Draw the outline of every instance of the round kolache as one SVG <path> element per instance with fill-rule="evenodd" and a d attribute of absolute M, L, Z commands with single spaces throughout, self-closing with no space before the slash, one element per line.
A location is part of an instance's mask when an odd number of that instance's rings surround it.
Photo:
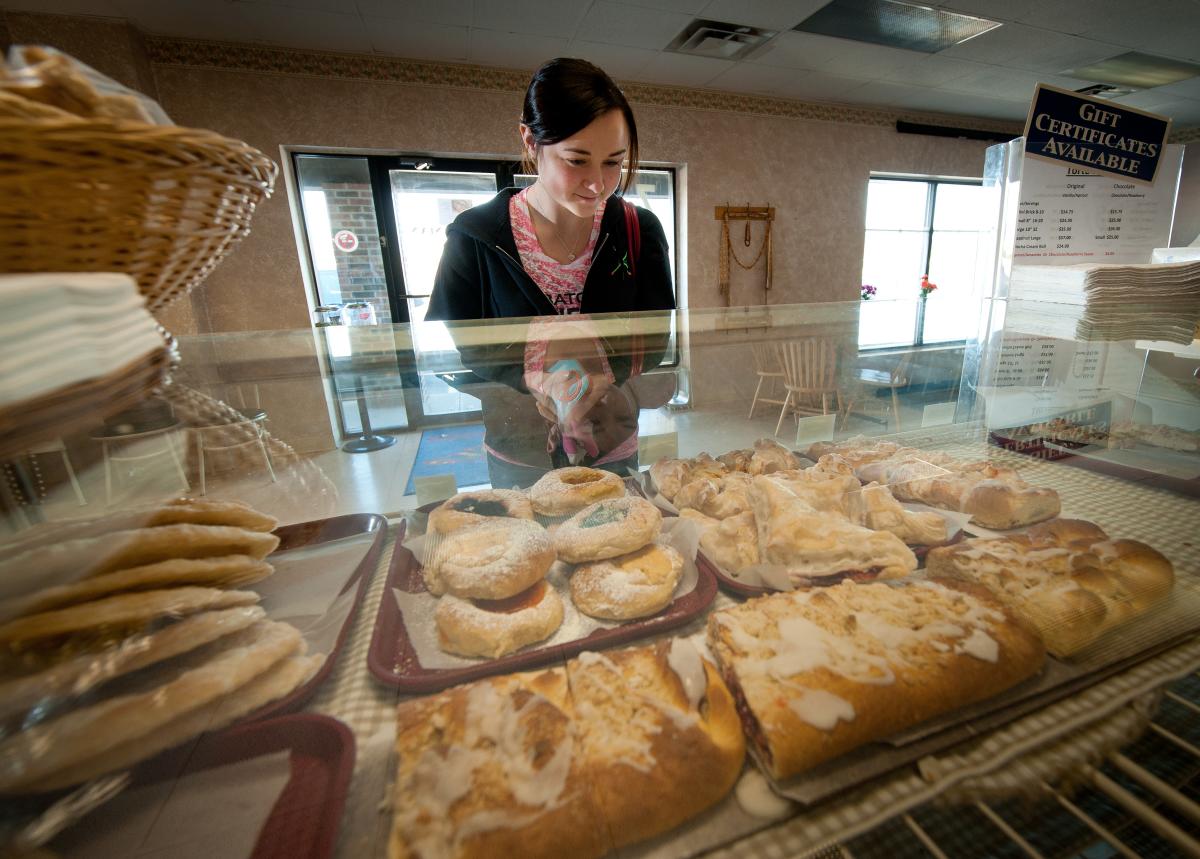
<path fill-rule="evenodd" d="M 480 524 L 494 518 L 505 518 L 533 520 L 533 509 L 526 493 L 516 490 L 490 489 L 459 493 L 448 499 L 430 513 L 428 521 L 429 530 L 442 534 L 449 534 L 467 527 Z"/>
<path fill-rule="evenodd" d="M 624 482 L 616 474 L 598 469 L 580 466 L 556 469 L 545 474 L 530 487 L 529 495 L 534 511 L 541 515 L 550 517 L 569 516 L 589 505 L 602 500 L 622 497 L 626 493 Z"/>
<path fill-rule="evenodd" d="M 562 624 L 564 612 L 563 602 L 557 591 L 543 579 L 510 599 L 495 601 L 462 599 L 451 595 L 444 596 L 438 603 L 435 614 L 439 645 L 444 651 L 464 656 L 497 658 L 550 637 Z"/>
<path fill-rule="evenodd" d="M 436 596 L 448 593 L 466 599 L 500 600 L 515 596 L 544 578 L 555 559 L 555 550 L 547 532 L 535 522 L 519 519 L 497 518 L 453 533 L 443 538 L 432 550 L 432 559 L 424 571 L 427 589 Z"/>
<path fill-rule="evenodd" d="M 592 617 L 607 620 L 629 620 L 653 615 L 670 604 L 683 571 L 683 557 L 671 546 L 651 543 L 631 553 L 606 560 L 580 565 L 571 576 L 570 585 L 572 601 L 580 611 Z"/>
<path fill-rule="evenodd" d="M 571 563 L 580 563 L 603 560 L 632 552 L 656 540 L 662 528 L 662 516 L 658 508 L 644 498 L 633 496 L 625 496 L 620 498 L 604 500 L 584 508 L 558 527 L 554 535 L 554 543 L 559 559 Z"/>

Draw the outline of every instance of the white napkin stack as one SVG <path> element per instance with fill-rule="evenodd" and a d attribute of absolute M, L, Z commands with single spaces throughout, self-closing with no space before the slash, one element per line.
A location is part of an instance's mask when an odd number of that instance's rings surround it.
<path fill-rule="evenodd" d="M 164 341 L 132 278 L 116 273 L 50 273 L 0 275 L 0 391 L 0 404 L 5 406 L 116 372 L 164 346 Z"/>
<path fill-rule="evenodd" d="M 1096 340 L 1151 339 L 1187 344 L 1192 341 L 1200 315 L 1200 260 L 1164 264 L 1122 265 L 1014 266 L 1011 278 L 1006 328 L 1067 339 Z"/>

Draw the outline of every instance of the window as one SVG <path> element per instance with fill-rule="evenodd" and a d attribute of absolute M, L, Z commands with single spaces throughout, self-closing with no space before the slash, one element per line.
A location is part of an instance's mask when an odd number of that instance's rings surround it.
<path fill-rule="evenodd" d="M 869 179 L 862 280 L 878 290 L 871 300 L 860 303 L 859 348 L 876 348 L 962 341 L 974 335 L 977 318 L 977 304 L 972 300 L 979 236 L 989 215 L 981 185 L 975 180 L 880 178 Z M 926 274 L 938 288 L 924 303 L 920 298 L 920 277 Z"/>

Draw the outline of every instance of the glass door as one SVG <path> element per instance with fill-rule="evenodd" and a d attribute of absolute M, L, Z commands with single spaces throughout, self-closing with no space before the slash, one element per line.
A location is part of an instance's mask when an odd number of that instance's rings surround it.
<path fill-rule="evenodd" d="M 317 304 L 335 309 L 327 315 L 342 318 L 342 308 L 351 303 L 366 302 L 383 328 L 351 330 L 342 326 L 322 328 L 334 392 L 340 435 L 348 437 L 364 433 L 364 420 L 375 431 L 399 430 L 420 422 L 419 398 L 409 395 L 401 365 L 415 366 L 415 356 L 392 345 L 390 323 L 406 321 L 392 300 L 368 157 L 358 156 L 296 154 L 294 164 Z M 364 352 L 369 352 L 371 361 L 362 360 Z"/>
<path fill-rule="evenodd" d="M 387 168 L 387 184 L 392 254 L 391 261 L 401 288 L 395 298 L 404 304 L 405 315 L 414 323 L 423 321 L 444 245 L 446 227 L 461 213 L 493 198 L 498 190 L 498 177 L 495 168 L 484 171 L 463 164 L 461 169 L 451 169 L 442 162 L 417 161 Z M 453 388 L 436 375 L 420 372 L 415 380 L 423 416 L 442 422 L 479 417 L 479 400 Z M 430 324 L 415 328 L 413 346 L 419 366 L 430 366 L 438 352 L 452 351 L 454 346 L 444 327 Z"/>

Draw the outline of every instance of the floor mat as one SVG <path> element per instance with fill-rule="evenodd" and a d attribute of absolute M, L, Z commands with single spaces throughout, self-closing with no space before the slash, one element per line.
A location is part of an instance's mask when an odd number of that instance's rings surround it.
<path fill-rule="evenodd" d="M 484 427 L 481 423 L 452 427 L 429 429 L 422 432 L 414 466 L 409 476 L 405 491 L 406 496 L 415 494 L 414 478 L 452 473 L 459 488 L 489 482 L 486 457 L 483 450 Z"/>

